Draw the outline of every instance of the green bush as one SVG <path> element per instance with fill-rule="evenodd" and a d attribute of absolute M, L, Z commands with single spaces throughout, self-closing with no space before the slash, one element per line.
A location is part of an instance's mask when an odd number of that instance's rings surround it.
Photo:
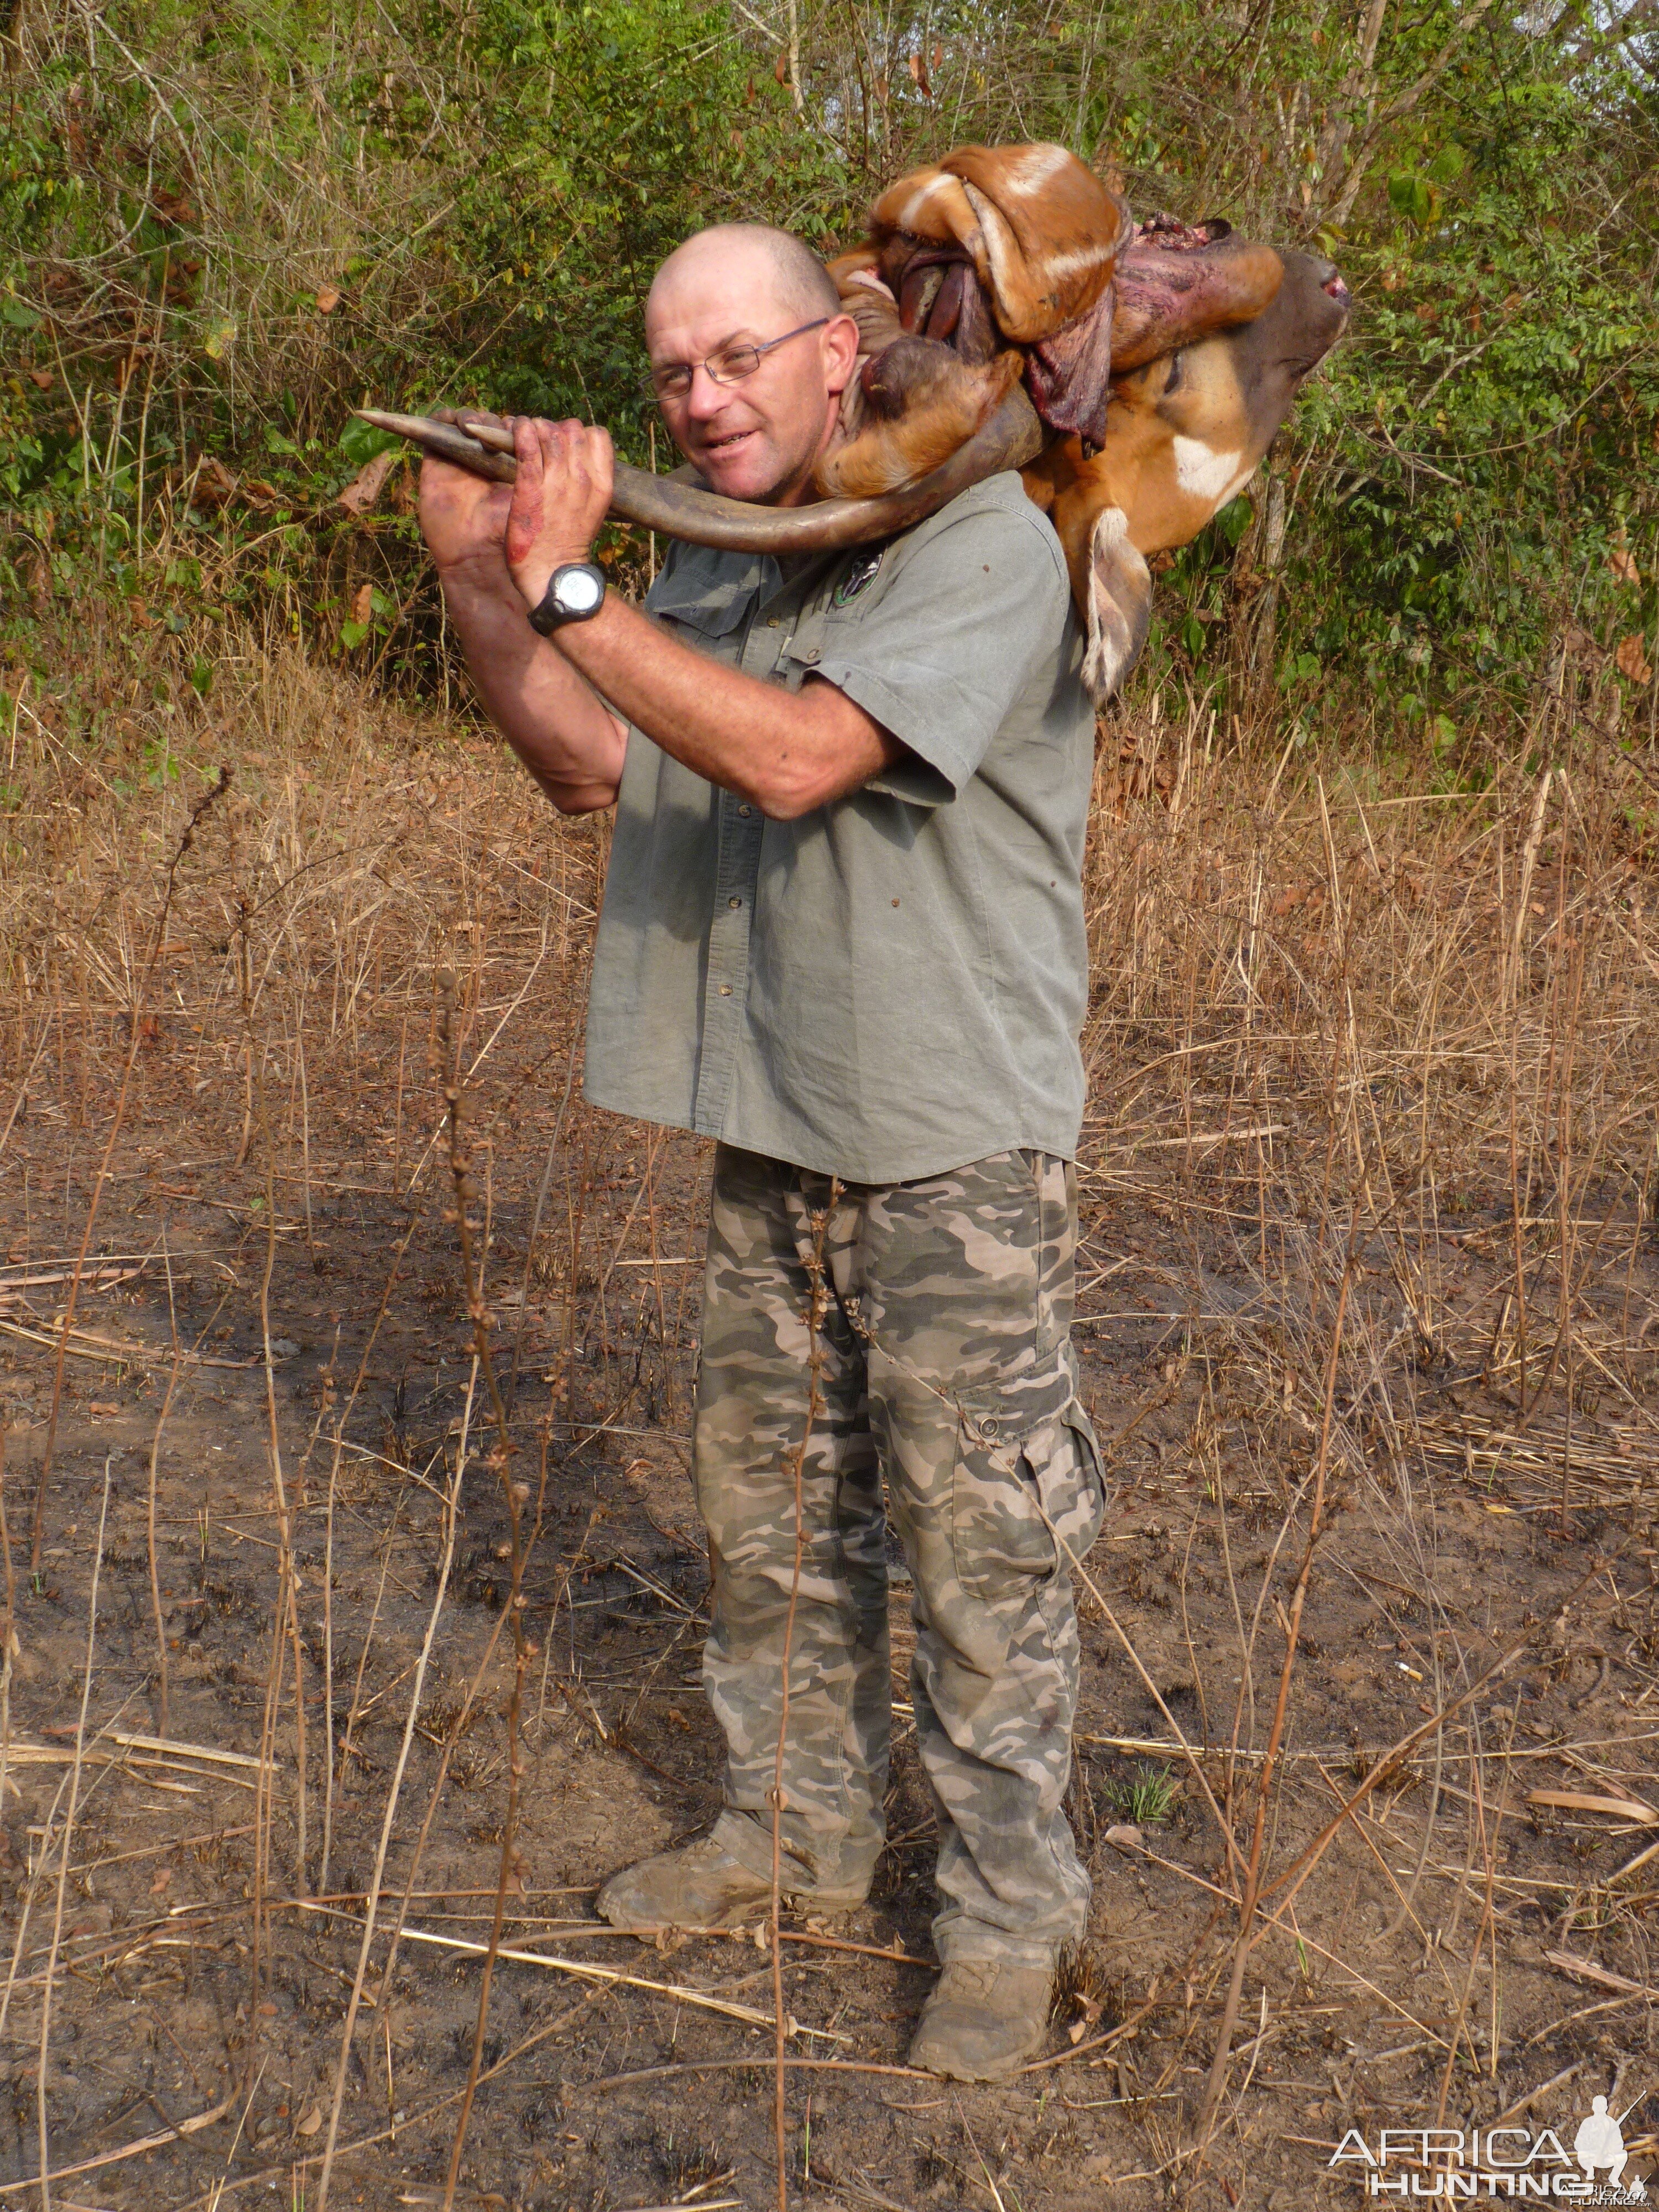
<path fill-rule="evenodd" d="M 1054 136 L 1122 181 L 1136 209 L 1224 213 L 1261 235 L 1332 253 L 1357 294 L 1353 333 L 1309 391 L 1264 476 L 1164 574 L 1144 684 L 1176 684 L 1313 743 L 1362 731 L 1452 775 L 1476 775 L 1487 749 L 1528 741 L 1569 675 L 1611 732 L 1651 735 L 1655 544 L 1654 104 L 1636 29 L 1611 15 L 1435 0 L 1407 19 L 1382 9 L 1062 1 L 890 9 L 818 0 L 422 0 L 397 12 L 321 0 L 119 0 L 60 14 L 21 0 L 6 52 L 11 127 L 0 162 L 0 578 L 12 661 L 41 661 L 47 632 L 94 604 L 210 667 L 216 617 L 251 611 L 386 681 L 424 689 L 446 679 L 441 618 L 421 561 L 403 464 L 362 514 L 338 501 L 382 442 L 349 416 L 352 405 L 469 400 L 606 420 L 633 459 L 665 458 L 636 392 L 640 304 L 652 267 L 688 229 L 732 215 L 782 221 L 825 247 L 856 234 L 860 209 L 902 167 L 963 139 Z"/>

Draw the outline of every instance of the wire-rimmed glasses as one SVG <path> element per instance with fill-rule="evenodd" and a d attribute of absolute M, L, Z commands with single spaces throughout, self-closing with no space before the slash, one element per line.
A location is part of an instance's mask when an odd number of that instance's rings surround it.
<path fill-rule="evenodd" d="M 824 315 L 802 325 L 770 341 L 760 343 L 741 343 L 724 346 L 698 363 L 669 363 L 653 368 L 639 380 L 641 389 L 660 402 L 683 398 L 690 392 L 696 368 L 702 367 L 715 383 L 726 386 L 740 383 L 757 371 L 763 356 L 794 337 L 826 325 L 832 318 Z"/>

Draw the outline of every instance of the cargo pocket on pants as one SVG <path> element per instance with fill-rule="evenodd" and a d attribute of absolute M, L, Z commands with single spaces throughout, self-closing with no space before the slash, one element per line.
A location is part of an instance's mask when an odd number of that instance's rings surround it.
<path fill-rule="evenodd" d="M 1091 1425 L 1076 1398 L 1007 1443 L 999 1437 L 995 1416 L 964 1413 L 959 1430 L 951 1500 L 953 1557 L 957 1579 L 966 1596 L 991 1607 L 1028 1595 L 1034 1583 L 1046 1583 L 1070 1565 L 1067 1553 L 1081 1560 L 1098 1534 L 1105 1510 L 1103 1470 Z"/>

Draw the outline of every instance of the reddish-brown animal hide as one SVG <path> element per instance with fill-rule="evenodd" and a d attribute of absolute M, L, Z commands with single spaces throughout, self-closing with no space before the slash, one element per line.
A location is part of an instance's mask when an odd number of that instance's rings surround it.
<path fill-rule="evenodd" d="M 1119 687 L 1143 644 L 1151 606 L 1149 555 L 1188 542 L 1250 476 L 1290 409 L 1301 378 L 1327 351 L 1347 319 L 1347 291 L 1331 265 L 1242 240 L 1220 219 L 1190 226 L 1162 213 L 1132 228 L 1118 199 L 1061 148 L 964 148 L 893 185 L 872 210 L 869 244 L 832 265 L 847 307 L 859 319 L 866 362 L 846 403 L 842 439 L 818 472 L 821 488 L 858 495 L 904 483 L 936 465 L 1018 368 L 1050 441 L 1024 474 L 1029 495 L 1050 512 L 1066 550 L 1076 602 L 1090 629 L 1085 678 L 1098 701 Z M 996 356 L 998 337 L 1018 349 Z"/>
<path fill-rule="evenodd" d="M 1119 688 L 1144 642 L 1152 599 L 1148 556 L 1187 544 L 1249 479 L 1290 411 L 1301 383 L 1340 337 L 1350 313 L 1348 289 L 1332 264 L 1298 253 L 1283 257 L 1283 280 L 1266 309 L 1252 319 L 1113 379 L 1104 442 L 1093 455 L 1076 438 L 1057 441 L 1022 471 L 1028 495 L 1048 512 L 1066 552 L 1075 601 L 1090 632 L 1085 678 L 1098 702 Z"/>
<path fill-rule="evenodd" d="M 1113 325 L 1113 276 L 1120 246 L 1133 234 L 1126 209 L 1091 172 L 1060 147 L 1041 145 L 957 149 L 939 167 L 906 177 L 875 204 L 870 244 L 830 264 L 847 307 L 860 323 L 861 352 L 874 358 L 902 336 L 930 344 L 937 354 L 908 353 L 889 379 L 902 407 L 882 404 L 866 367 L 833 450 L 817 472 L 820 489 L 854 495 L 914 480 L 940 459 L 963 422 L 981 421 L 1019 372 L 1046 428 L 1097 440 L 1103 433 Z"/>
<path fill-rule="evenodd" d="M 843 308 L 858 323 L 860 337 L 858 374 L 844 393 L 835 441 L 815 471 L 816 487 L 826 496 L 868 497 L 915 482 L 945 460 L 994 410 L 1022 372 L 1023 357 L 1012 349 L 978 363 L 963 361 L 943 339 L 906 333 L 893 298 L 870 264 L 872 256 L 862 252 L 845 255 L 830 266 L 842 293 Z"/>
<path fill-rule="evenodd" d="M 913 173 L 881 196 L 872 210 L 871 232 L 881 274 L 904 308 L 906 274 L 914 261 L 927 268 L 928 247 L 953 249 L 970 264 L 1006 342 L 1035 344 L 1097 306 L 1110 283 L 1118 252 L 1132 228 L 1123 204 L 1082 163 L 1059 145 L 1039 144 L 995 148 L 969 146 L 953 150 L 939 167 Z M 906 327 L 918 327 L 907 313 Z"/>

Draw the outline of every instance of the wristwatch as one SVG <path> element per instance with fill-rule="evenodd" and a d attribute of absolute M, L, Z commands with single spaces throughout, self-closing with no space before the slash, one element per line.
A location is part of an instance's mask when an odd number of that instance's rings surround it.
<path fill-rule="evenodd" d="M 543 636 L 549 636 L 567 624 L 590 620 L 601 610 L 607 587 L 604 571 L 592 562 L 563 564 L 554 570 L 543 599 L 527 616 L 532 627 Z"/>

